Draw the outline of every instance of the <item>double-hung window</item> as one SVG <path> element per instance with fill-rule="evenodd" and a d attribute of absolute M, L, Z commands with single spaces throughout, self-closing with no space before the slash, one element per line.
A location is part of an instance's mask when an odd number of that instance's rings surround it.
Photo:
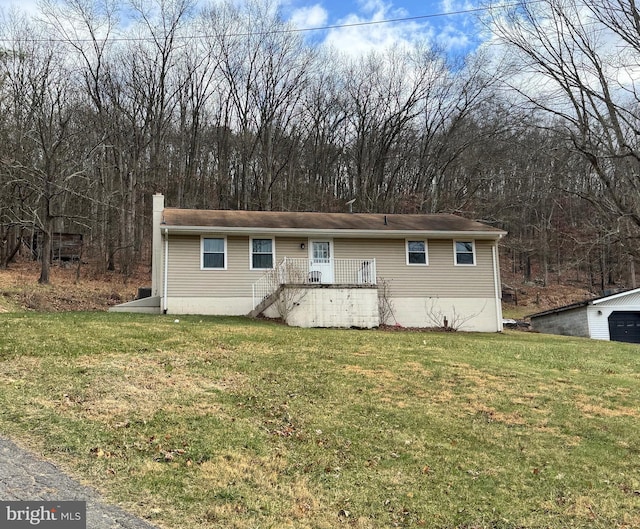
<path fill-rule="evenodd" d="M 475 246 L 474 241 L 454 241 L 455 261 L 455 265 L 475 265 L 476 260 L 475 257 Z"/>
<path fill-rule="evenodd" d="M 222 237 L 201 237 L 201 269 L 226 269 L 226 239 Z"/>
<path fill-rule="evenodd" d="M 274 240 L 270 238 L 253 238 L 250 245 L 251 253 L 251 269 L 273 269 L 275 260 L 274 251 Z"/>
<path fill-rule="evenodd" d="M 410 265 L 427 265 L 428 263 L 427 242 L 424 240 L 406 240 L 407 264 Z"/>

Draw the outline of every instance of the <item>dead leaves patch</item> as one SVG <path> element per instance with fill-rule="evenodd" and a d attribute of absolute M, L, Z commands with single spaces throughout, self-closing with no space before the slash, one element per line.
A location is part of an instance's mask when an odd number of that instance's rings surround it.
<path fill-rule="evenodd" d="M 510 412 L 503 412 L 492 408 L 480 403 L 475 403 L 469 406 L 475 413 L 484 417 L 487 422 L 496 422 L 512 426 L 516 425 L 523 426 L 527 424 L 527 422 L 518 411 Z"/>
<path fill-rule="evenodd" d="M 241 456 L 241 455 L 222 454 L 199 465 L 199 479 L 206 483 L 209 490 L 236 490 L 241 496 L 241 490 L 246 487 L 264 492 L 263 500 L 269 502 L 285 503 L 289 519 L 300 520 L 316 514 L 322 505 L 304 477 L 299 477 L 284 484 L 281 476 L 287 472 L 288 464 L 285 458 L 277 457 Z M 230 514 L 224 510 L 224 504 L 219 506 L 212 506 L 219 521 L 225 520 Z"/>
<path fill-rule="evenodd" d="M 349 372 L 357 374 L 362 375 L 367 378 L 373 379 L 379 382 L 396 382 L 398 379 L 398 375 L 392 371 L 385 369 L 369 369 L 356 365 L 348 365 L 344 368 Z"/>
<path fill-rule="evenodd" d="M 78 360 L 77 365 L 87 370 L 87 385 L 66 390 L 59 398 L 43 403 L 49 407 L 55 407 L 66 413 L 73 413 L 117 427 L 133 417 L 151 417 L 159 409 L 169 412 L 179 412 L 188 407 L 190 414 L 220 414 L 220 407 L 212 396 L 217 392 L 240 391 L 247 382 L 247 377 L 240 373 L 229 372 L 214 378 L 193 372 L 189 364 L 200 354 L 196 352 L 184 356 L 168 358 L 161 354 L 130 357 L 86 357 Z"/>
<path fill-rule="evenodd" d="M 632 417 L 636 418 L 640 417 L 640 412 L 636 409 L 622 406 L 618 407 L 606 407 L 600 404 L 596 403 L 586 395 L 581 395 L 576 398 L 575 403 L 576 408 L 582 412 L 586 418 L 605 417 L 609 418 L 614 417 Z"/>

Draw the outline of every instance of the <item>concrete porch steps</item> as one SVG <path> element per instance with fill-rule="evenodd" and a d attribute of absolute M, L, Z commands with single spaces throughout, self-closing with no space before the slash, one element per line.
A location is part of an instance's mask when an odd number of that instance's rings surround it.
<path fill-rule="evenodd" d="M 161 314 L 161 296 L 152 296 L 123 303 L 109 308 L 108 312 L 127 312 L 138 313 L 157 314 Z"/>
<path fill-rule="evenodd" d="M 247 316 L 251 318 L 256 318 L 261 314 L 268 308 L 276 302 L 284 288 L 284 285 L 280 285 L 274 292 L 260 302 Z"/>

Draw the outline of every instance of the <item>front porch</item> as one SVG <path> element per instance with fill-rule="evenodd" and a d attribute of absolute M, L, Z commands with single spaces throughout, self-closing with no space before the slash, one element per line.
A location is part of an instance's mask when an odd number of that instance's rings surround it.
<path fill-rule="evenodd" d="M 378 325 L 378 301 L 375 259 L 314 259 L 284 258 L 273 270 L 269 270 L 262 278 L 253 285 L 253 310 L 249 313 L 249 317 L 256 317 L 262 314 L 281 318 L 290 324 L 298 326 L 365 327 L 374 327 Z"/>

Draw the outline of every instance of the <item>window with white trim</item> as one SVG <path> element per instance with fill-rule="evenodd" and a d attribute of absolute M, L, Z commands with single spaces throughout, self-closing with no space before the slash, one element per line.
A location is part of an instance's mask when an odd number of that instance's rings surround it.
<path fill-rule="evenodd" d="M 475 246 L 474 241 L 454 241 L 455 261 L 455 265 L 475 265 L 476 261 L 475 256 Z"/>
<path fill-rule="evenodd" d="M 273 238 L 252 238 L 250 244 L 250 250 L 251 254 L 250 259 L 251 265 L 251 269 L 273 269 L 275 260 L 275 244 Z"/>
<path fill-rule="evenodd" d="M 226 255 L 226 239 L 223 237 L 201 237 L 201 269 L 226 269 L 226 264 L 227 260 Z"/>
<path fill-rule="evenodd" d="M 406 249 L 407 255 L 406 257 L 408 265 L 427 265 L 428 263 L 427 242 L 424 240 L 406 240 Z"/>

